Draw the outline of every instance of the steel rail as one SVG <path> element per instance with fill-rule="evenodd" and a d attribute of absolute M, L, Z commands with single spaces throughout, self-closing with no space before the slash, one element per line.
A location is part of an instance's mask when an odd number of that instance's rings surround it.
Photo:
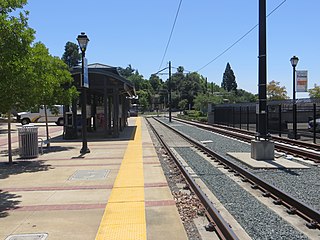
<path fill-rule="evenodd" d="M 200 126 L 210 126 L 214 128 L 220 128 L 244 134 L 249 135 L 254 137 L 256 133 L 252 131 L 238 128 L 236 128 L 224 125 L 216 124 L 210 124 L 196 121 L 192 120 L 190 121 L 178 118 L 175 117 L 174 119 L 181 122 L 198 124 Z M 273 135 L 272 138 L 273 139 L 277 141 L 302 147 L 315 150 L 316 151 L 320 151 L 320 145 L 318 144 L 306 142 L 301 141 L 293 139 L 285 138 Z"/>
<path fill-rule="evenodd" d="M 217 209 L 213 205 L 212 203 L 198 185 L 185 168 L 173 153 L 169 146 L 166 144 L 160 135 L 152 125 L 146 117 L 146 119 L 150 127 L 159 141 L 166 150 L 166 151 L 175 162 L 184 176 L 186 180 L 201 202 L 208 213 L 210 220 L 214 222 L 214 227 L 216 232 L 221 239 L 232 240 L 237 240 L 239 239 L 235 234 L 227 222 L 223 218 Z"/>
<path fill-rule="evenodd" d="M 289 213 L 294 213 L 298 215 L 304 219 L 309 223 L 305 224 L 310 228 L 316 228 L 320 229 L 320 212 L 319 212 L 308 206 L 292 196 L 282 191 L 278 188 L 266 182 L 262 179 L 243 168 L 230 161 L 223 156 L 219 154 L 208 148 L 198 141 L 155 118 L 155 119 L 182 137 L 189 142 L 196 146 L 203 151 L 209 155 L 213 158 L 219 161 L 228 168 L 230 168 L 234 171 L 241 175 L 244 179 L 248 180 L 252 183 L 254 188 L 258 188 L 264 192 L 263 196 L 268 197 L 270 196 L 276 199 L 276 204 L 281 204 L 288 208 L 289 208 Z"/>
<path fill-rule="evenodd" d="M 320 146 L 316 144 L 302 142 L 297 140 L 285 139 L 278 137 L 272 137 L 275 141 L 275 148 L 280 151 L 305 159 L 310 159 L 316 163 L 320 163 L 320 153 L 312 152 L 304 149 L 298 148 L 293 148 L 292 145 L 294 145 L 298 147 L 302 147 L 317 150 L 315 151 L 320 151 Z M 206 130 L 213 131 L 248 142 L 254 139 L 254 133 L 250 131 L 222 126 L 218 127 L 206 124 L 174 118 L 174 120 L 182 122 L 188 124 L 193 125 Z M 289 144 L 289 146 L 286 146 L 277 142 L 283 142 L 281 143 Z"/>

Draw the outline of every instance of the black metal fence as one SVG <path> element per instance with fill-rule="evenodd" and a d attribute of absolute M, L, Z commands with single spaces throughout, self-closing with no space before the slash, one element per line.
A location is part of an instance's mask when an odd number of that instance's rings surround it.
<path fill-rule="evenodd" d="M 320 136 L 320 122 L 317 123 L 316 119 L 320 119 L 320 99 L 300 99 L 296 101 L 295 107 L 292 100 L 274 101 L 269 101 L 267 105 L 267 116 L 268 132 L 271 134 L 277 134 L 280 136 L 287 133 L 289 138 L 297 138 L 306 137 L 313 138 L 314 143 Z M 231 126 L 238 128 L 257 131 L 257 118 L 256 109 L 257 103 L 241 103 L 237 104 L 225 104 L 213 106 L 211 107 L 212 111 L 208 115 L 208 122 L 213 123 Z M 296 119 L 297 129 L 295 134 L 293 131 L 293 118 L 294 110 L 296 113 Z"/>

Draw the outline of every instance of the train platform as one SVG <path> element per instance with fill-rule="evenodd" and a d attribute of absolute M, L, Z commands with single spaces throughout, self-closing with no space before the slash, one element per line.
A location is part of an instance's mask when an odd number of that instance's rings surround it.
<path fill-rule="evenodd" d="M 130 117 L 128 126 L 120 134 L 120 138 L 114 139 L 88 139 L 88 146 L 91 152 L 80 156 L 81 141 L 70 141 L 62 140 L 62 128 L 57 126 L 50 127 L 51 143 L 50 148 L 45 150 L 37 159 L 19 159 L 17 154 L 13 160 L 14 164 L 8 164 L 8 158 L 5 153 L 6 145 L 6 135 L 0 129 L 0 239 L 10 240 L 37 239 L 48 239 L 52 240 L 71 239 L 83 240 L 98 239 L 151 240 L 188 239 L 186 234 L 173 198 L 164 175 L 144 119 L 140 117 Z M 13 148 L 17 147 L 17 135 L 13 133 Z M 44 133 L 44 127 L 38 130 L 40 135 Z"/>

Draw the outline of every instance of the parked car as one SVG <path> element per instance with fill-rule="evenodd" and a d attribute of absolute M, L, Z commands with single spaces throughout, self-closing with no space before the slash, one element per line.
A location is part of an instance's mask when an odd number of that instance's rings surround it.
<path fill-rule="evenodd" d="M 43 106 L 40 107 L 27 112 L 19 112 L 17 115 L 17 121 L 21 123 L 23 125 L 31 123 L 41 122 L 45 122 L 45 111 Z M 55 122 L 57 125 L 62 126 L 64 125 L 63 110 L 63 105 L 53 105 L 55 106 L 51 109 L 47 108 L 47 112 L 48 122 Z"/>
<path fill-rule="evenodd" d="M 130 117 L 134 117 L 138 116 L 138 110 L 134 109 L 130 109 L 128 112 L 128 116 Z"/>
<path fill-rule="evenodd" d="M 314 125 L 313 127 L 314 121 L 313 119 L 309 121 L 308 124 L 308 129 L 309 131 L 313 131 L 314 129 Z M 320 118 L 316 118 L 316 132 L 320 132 Z"/>

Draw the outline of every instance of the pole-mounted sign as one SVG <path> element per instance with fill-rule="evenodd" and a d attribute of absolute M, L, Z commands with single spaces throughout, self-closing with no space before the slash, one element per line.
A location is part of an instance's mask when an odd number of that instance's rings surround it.
<path fill-rule="evenodd" d="M 306 70 L 300 70 L 298 71 L 297 69 L 296 74 L 296 92 L 305 92 L 309 91 L 307 89 L 308 75 L 308 71 Z"/>

